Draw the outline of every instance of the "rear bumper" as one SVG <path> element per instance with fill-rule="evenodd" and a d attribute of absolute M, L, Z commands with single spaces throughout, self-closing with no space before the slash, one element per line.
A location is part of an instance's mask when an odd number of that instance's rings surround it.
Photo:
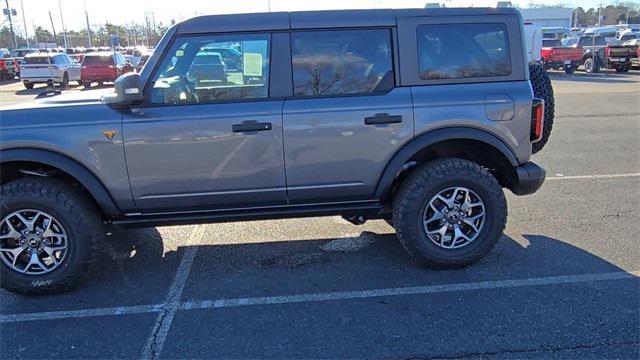
<path fill-rule="evenodd" d="M 61 82 L 63 78 L 59 77 L 25 77 L 21 76 L 20 80 L 24 82 L 33 83 L 47 83 L 48 81 Z"/>
<path fill-rule="evenodd" d="M 546 173 L 544 169 L 532 162 L 530 162 L 515 168 L 515 178 L 512 183 L 510 189 L 515 195 L 527 195 L 532 194 L 539 190 L 545 181 Z"/>

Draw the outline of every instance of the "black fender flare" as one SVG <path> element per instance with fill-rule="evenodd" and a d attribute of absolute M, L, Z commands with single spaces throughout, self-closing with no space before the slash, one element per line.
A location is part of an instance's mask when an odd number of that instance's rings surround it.
<path fill-rule="evenodd" d="M 16 161 L 28 161 L 41 163 L 58 169 L 68 174 L 84 187 L 91 195 L 106 215 L 111 216 L 117 216 L 120 212 L 108 191 L 99 179 L 83 165 L 68 157 L 52 151 L 40 149 L 20 148 L 22 149 L 8 149 L 0 152 L 0 163 Z"/>
<path fill-rule="evenodd" d="M 428 147 L 437 143 L 448 140 L 475 140 L 491 146 L 500 152 L 505 158 L 514 168 L 519 165 L 518 161 L 512 150 L 501 140 L 494 135 L 482 130 L 466 127 L 448 127 L 430 131 L 417 137 L 402 147 L 393 157 L 387 165 L 377 185 L 375 195 L 375 199 L 384 199 L 391 188 L 396 177 L 405 169 L 405 165 L 415 154 Z"/>

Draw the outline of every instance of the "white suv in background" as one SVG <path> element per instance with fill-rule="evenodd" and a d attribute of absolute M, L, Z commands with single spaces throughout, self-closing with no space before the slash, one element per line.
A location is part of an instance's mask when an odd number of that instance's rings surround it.
<path fill-rule="evenodd" d="M 51 86 L 58 84 L 65 89 L 68 86 L 70 81 L 77 81 L 80 85 L 81 75 L 81 66 L 66 54 L 62 53 L 33 53 L 25 56 L 20 66 L 20 78 L 26 89 L 32 89 L 36 83 L 45 83 Z"/>

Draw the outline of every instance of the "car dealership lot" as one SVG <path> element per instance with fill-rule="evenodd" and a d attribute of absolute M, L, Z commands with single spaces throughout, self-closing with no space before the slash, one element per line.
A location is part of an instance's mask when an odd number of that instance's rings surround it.
<path fill-rule="evenodd" d="M 492 254 L 475 266 L 455 271 L 433 271 L 420 268 L 403 252 L 390 227 L 380 220 L 358 227 L 335 217 L 158 228 L 116 231 L 111 235 L 97 274 L 87 285 L 61 296 L 21 297 L 4 292 L 0 294 L 0 346 L 3 358 L 260 358 L 401 358 L 476 357 L 637 358 L 640 347 L 640 255 L 638 213 L 640 206 L 640 76 L 635 72 L 588 76 L 581 72 L 569 77 L 559 72 L 552 73 L 557 100 L 556 123 L 549 145 L 533 160 L 547 169 L 549 179 L 539 193 L 522 199 L 508 194 L 510 211 L 506 233 Z M 0 104 L 28 101 L 43 89 L 25 91 L 20 83 L 0 84 Z"/>

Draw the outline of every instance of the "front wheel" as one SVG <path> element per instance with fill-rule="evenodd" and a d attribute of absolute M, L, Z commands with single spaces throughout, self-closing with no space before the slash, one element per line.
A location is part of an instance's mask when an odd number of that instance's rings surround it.
<path fill-rule="evenodd" d="M 69 77 L 68 73 L 65 72 L 63 75 L 62 81 L 60 84 L 60 88 L 65 89 L 67 89 L 69 86 Z"/>
<path fill-rule="evenodd" d="M 66 291 L 87 277 L 98 252 L 98 247 L 104 236 L 101 219 L 95 206 L 80 192 L 69 184 L 51 178 L 22 178 L 3 185 L 0 190 L 4 204 L 0 210 L 0 286 L 8 290 L 23 293 L 45 293 Z"/>
<path fill-rule="evenodd" d="M 590 74 L 593 73 L 599 73 L 600 71 L 600 63 L 592 58 L 587 58 L 584 62 L 584 67 L 586 72 Z"/>
<path fill-rule="evenodd" d="M 464 267 L 480 260 L 491 251 L 501 236 L 506 224 L 507 214 L 507 205 L 503 191 L 499 183 L 488 171 L 477 164 L 467 160 L 454 158 L 434 160 L 422 166 L 406 179 L 398 191 L 393 206 L 393 219 L 398 238 L 406 251 L 420 263 L 431 268 L 443 269 Z"/>

